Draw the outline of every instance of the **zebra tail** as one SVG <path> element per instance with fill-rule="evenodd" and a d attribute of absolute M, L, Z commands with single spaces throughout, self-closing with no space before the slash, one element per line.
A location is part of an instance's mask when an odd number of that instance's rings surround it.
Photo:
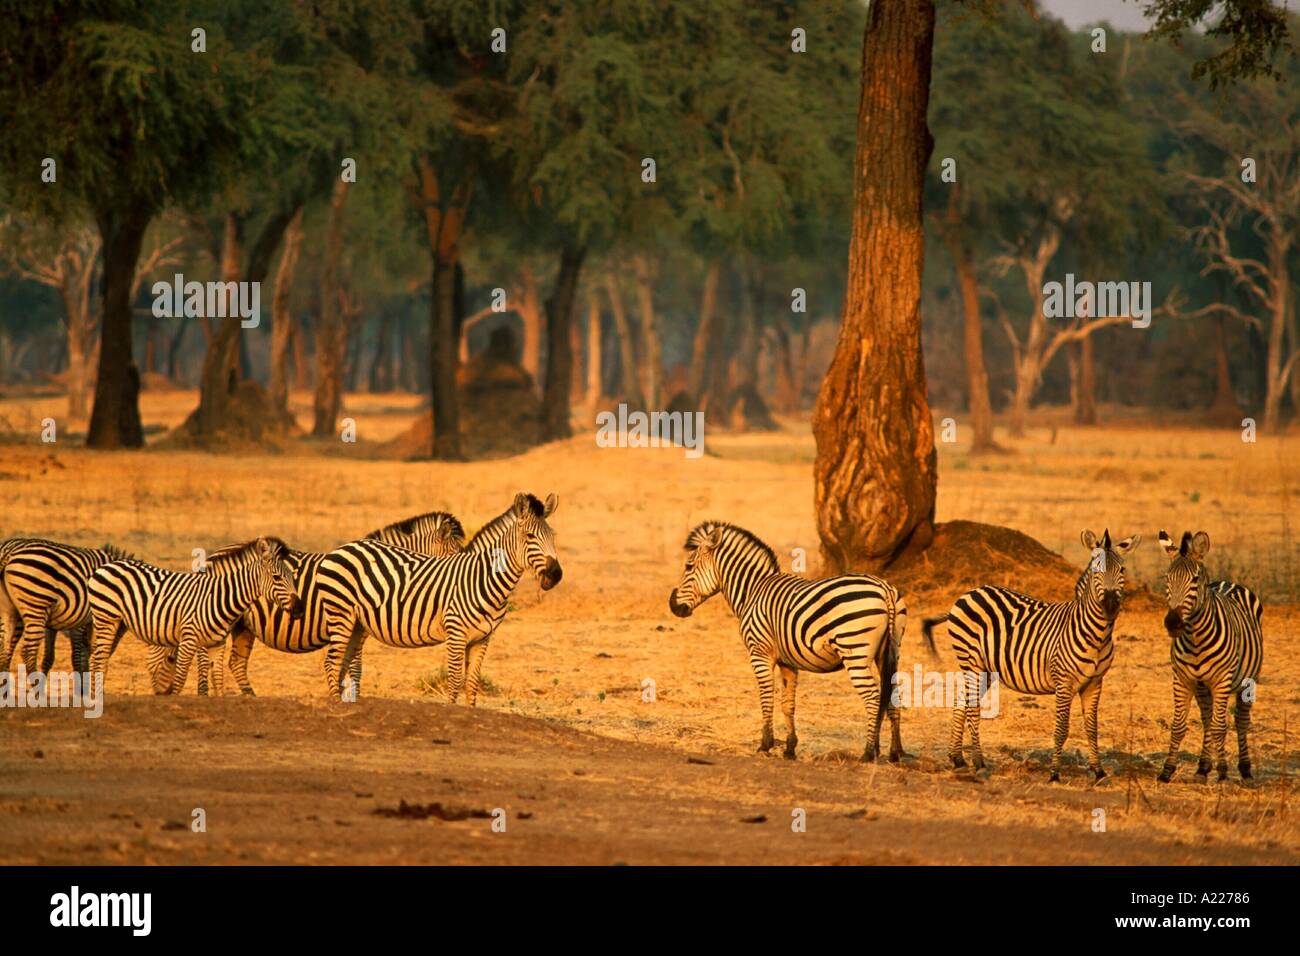
<path fill-rule="evenodd" d="M 933 632 L 934 627 L 949 620 L 950 614 L 944 614 L 936 617 L 923 619 L 922 626 L 922 634 L 925 640 L 929 654 L 933 658 L 937 659 L 938 655 L 934 639 Z"/>

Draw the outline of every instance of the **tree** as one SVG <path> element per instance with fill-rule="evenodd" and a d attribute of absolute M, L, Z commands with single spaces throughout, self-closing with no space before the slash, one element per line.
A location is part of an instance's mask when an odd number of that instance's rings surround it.
<path fill-rule="evenodd" d="M 0 19 L 0 129 L 0 188 L 22 209 L 48 218 L 70 209 L 83 209 L 99 231 L 103 258 L 101 343 L 87 445 L 99 448 L 138 447 L 144 443 L 138 405 L 139 375 L 132 354 L 132 285 L 146 228 L 168 199 L 196 199 L 209 193 L 249 144 L 248 115 L 256 103 L 254 60 L 213 38 L 202 56 L 191 50 L 191 30 L 210 10 L 180 8 L 160 0 L 86 2 L 63 3 L 56 18 L 37 8 L 19 8 Z M 211 69 L 211 60 L 221 60 L 221 70 Z"/>

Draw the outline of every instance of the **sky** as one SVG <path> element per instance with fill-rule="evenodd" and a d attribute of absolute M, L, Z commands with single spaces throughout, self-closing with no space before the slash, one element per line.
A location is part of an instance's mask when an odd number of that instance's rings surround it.
<path fill-rule="evenodd" d="M 1149 25 L 1142 15 L 1143 0 L 1041 0 L 1041 7 L 1062 20 L 1072 29 L 1091 23 L 1106 21 L 1118 29 L 1145 32 Z"/>

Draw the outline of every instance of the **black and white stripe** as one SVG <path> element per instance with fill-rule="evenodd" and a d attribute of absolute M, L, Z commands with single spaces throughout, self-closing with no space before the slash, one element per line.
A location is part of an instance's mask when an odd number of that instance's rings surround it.
<path fill-rule="evenodd" d="M 1243 780 L 1252 778 L 1248 740 L 1251 710 L 1263 659 L 1262 603 L 1248 588 L 1226 581 L 1210 581 L 1203 562 L 1211 542 L 1206 532 L 1185 532 L 1177 546 L 1162 529 L 1159 541 L 1173 560 L 1166 574 L 1167 613 L 1164 624 L 1172 639 L 1171 654 L 1174 706 L 1169 753 L 1158 779 L 1167 783 L 1174 773 L 1180 746 L 1186 732 L 1190 700 L 1195 696 L 1203 725 L 1203 740 L 1196 774 L 1201 781 L 1207 780 L 1213 757 L 1219 781 L 1227 778 L 1226 743 L 1228 710 L 1235 697 L 1234 720 L 1238 741 L 1238 769 Z"/>
<path fill-rule="evenodd" d="M 1076 697 L 1082 698 L 1091 769 L 1098 781 L 1106 776 L 1098 750 L 1098 710 L 1103 680 L 1113 661 L 1113 627 L 1122 603 L 1125 584 L 1123 558 L 1141 543 L 1138 534 L 1112 545 L 1108 529 L 1100 538 L 1085 530 L 1080 539 L 1092 556 L 1076 585 L 1074 599 L 1050 604 L 1002 587 L 984 586 L 960 596 L 946 615 L 924 621 L 923 634 L 933 648 L 933 626 L 947 620 L 951 643 L 966 679 L 965 696 L 955 706 L 948 754 L 955 768 L 965 766 L 962 751 L 964 730 L 970 733 L 973 766 L 985 766 L 979 741 L 980 697 L 978 678 L 983 674 L 989 682 L 996 680 L 1021 694 L 1055 695 L 1055 724 L 1050 780 L 1059 781 L 1061 752 L 1068 735 L 1070 706 Z"/>
<path fill-rule="evenodd" d="M 47 674 L 53 665 L 55 634 L 60 631 L 67 633 L 71 642 L 73 670 L 87 672 L 89 660 L 88 632 L 90 613 L 87 583 L 94 571 L 108 562 L 124 558 L 124 553 L 110 546 L 98 549 L 84 548 L 41 539 L 15 538 L 0 542 L 0 665 L 0 671 L 7 669 L 15 654 L 19 654 L 30 672 L 36 669 L 36 655 L 44 642 L 44 653 L 39 670 Z"/>
<path fill-rule="evenodd" d="M 878 756 L 882 709 L 882 687 L 888 699 L 906 624 L 907 606 L 895 588 L 876 576 L 849 574 L 813 581 L 781 572 L 773 551 L 750 532 L 722 522 L 705 522 L 691 531 L 687 539 L 685 565 L 679 585 L 670 593 L 669 608 L 679 617 L 687 617 L 703 602 L 721 590 L 736 618 L 759 686 L 762 717 L 760 752 L 773 747 L 774 671 L 781 675 L 782 709 L 788 730 L 784 754 L 793 759 L 796 749 L 795 700 L 798 671 L 824 673 L 844 669 L 867 710 L 868 738 L 862 759 L 869 762 Z M 897 762 L 902 755 L 898 707 L 886 704 L 891 724 L 890 762 Z"/>
<path fill-rule="evenodd" d="M 264 537 L 212 553 L 201 572 L 174 572 L 135 560 L 114 561 L 99 568 L 90 579 L 89 592 L 93 618 L 91 673 L 105 673 L 109 659 L 126 632 L 157 648 L 175 649 L 174 676 L 167 682 L 166 657 L 155 651 L 150 654 L 151 675 L 157 692 L 178 693 L 184 686 L 192 660 L 200 650 L 222 645 L 236 622 L 256 600 L 269 596 L 292 614 L 301 614 L 302 603 L 294 588 L 287 546 L 277 538 Z M 222 693 L 222 667 L 217 666 L 212 683 L 217 694 Z"/>
<path fill-rule="evenodd" d="M 229 665 L 241 692 L 247 695 L 254 694 L 248 675 L 248 661 L 256 640 L 278 651 L 298 654 L 318 651 L 328 645 L 323 609 L 315 584 L 318 569 L 327 554 L 292 550 L 287 558 L 294 573 L 295 586 L 304 604 L 304 614 L 298 619 L 287 613 L 273 600 L 263 599 L 255 602 L 237 624 L 233 633 Z M 365 538 L 438 558 L 465 550 L 465 531 L 456 517 L 444 512 L 430 512 L 388 525 L 371 532 Z M 354 695 L 360 693 L 361 657 L 358 653 L 352 660 L 349 670 Z"/>
<path fill-rule="evenodd" d="M 463 553 L 436 559 L 371 540 L 352 542 L 331 552 L 319 565 L 316 584 L 323 606 L 330 646 L 326 661 L 328 693 L 340 694 L 339 677 L 369 637 L 397 647 L 424 647 L 446 642 L 449 698 L 454 702 L 463 688 L 470 707 L 476 702 L 482 664 L 490 639 L 506 613 L 508 599 L 526 569 L 532 571 L 546 591 L 561 581 L 562 569 L 556 555 L 554 533 L 545 519 L 555 512 L 557 498 L 551 494 L 544 504 L 533 495 L 519 494 L 508 510 L 481 529 Z"/>

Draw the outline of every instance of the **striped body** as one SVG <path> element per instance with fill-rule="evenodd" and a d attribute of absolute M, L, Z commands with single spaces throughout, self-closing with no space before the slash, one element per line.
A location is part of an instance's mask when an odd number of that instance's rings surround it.
<path fill-rule="evenodd" d="M 1251 711 L 1263 660 L 1262 603 L 1249 588 L 1226 581 L 1209 581 L 1202 561 L 1210 543 L 1203 531 L 1194 536 L 1188 531 L 1177 546 L 1161 531 L 1161 541 L 1174 559 L 1165 577 L 1169 610 L 1165 622 L 1171 637 L 1174 706 L 1169 753 L 1159 778 L 1164 783 L 1173 776 L 1181 742 L 1186 732 L 1191 699 L 1196 698 L 1202 722 L 1203 735 L 1197 773 L 1202 780 L 1207 777 L 1213 762 L 1220 780 L 1227 778 L 1226 743 L 1228 712 L 1231 707 L 1238 739 L 1238 768 L 1243 780 L 1252 778 L 1248 740 Z"/>
<path fill-rule="evenodd" d="M 882 717 L 881 690 L 891 685 L 906 624 L 906 606 L 896 590 L 884 580 L 870 575 L 850 574 L 814 581 L 781 572 L 772 551 L 749 532 L 723 523 L 707 522 L 692 531 L 686 542 L 687 559 L 682 579 L 670 596 L 670 609 L 682 618 L 720 590 L 740 623 L 741 635 L 759 686 L 762 721 L 759 751 L 768 751 L 774 743 L 772 724 L 777 673 L 781 678 L 783 712 L 788 730 L 784 755 L 794 757 L 797 744 L 794 715 L 798 671 L 825 673 L 844 669 L 866 707 L 870 735 L 862 759 L 875 759 Z M 888 705 L 892 734 L 890 760 L 900 760 L 902 751 L 897 708 Z"/>
<path fill-rule="evenodd" d="M 54 637 L 57 631 L 68 632 L 72 647 L 73 669 L 82 672 L 88 669 L 88 631 L 90 611 L 87 583 L 94 570 L 124 555 L 115 548 L 89 549 L 38 539 L 15 538 L 0 543 L 0 624 L 4 625 L 0 642 L 0 670 L 6 670 L 14 653 L 22 654 L 29 670 L 35 670 L 35 656 L 41 644 L 45 642 L 45 654 L 40 669 L 47 674 L 53 664 Z"/>
<path fill-rule="evenodd" d="M 371 539 L 345 544 L 325 557 L 317 568 L 316 585 L 330 642 L 326 660 L 327 688 L 332 697 L 340 692 L 339 678 L 370 636 L 392 646 L 411 648 L 447 644 L 450 699 L 454 702 L 464 687 L 468 705 L 475 705 L 481 668 L 490 638 L 505 616 L 509 597 L 526 569 L 532 569 L 546 591 L 559 582 L 562 573 L 555 554 L 553 533 L 545 520 L 555 509 L 554 495 L 544 504 L 530 495 L 519 495 L 513 506 L 478 533 L 465 552 L 436 559 Z"/>
<path fill-rule="evenodd" d="M 962 750 L 965 732 L 970 734 L 974 767 L 985 766 L 979 741 L 980 689 L 995 680 L 1022 694 L 1055 696 L 1055 719 L 1051 779 L 1059 781 L 1061 752 L 1068 735 L 1070 708 L 1076 696 L 1082 700 L 1090 766 L 1098 781 L 1107 775 L 1101 765 L 1098 741 L 1098 709 L 1104 678 L 1114 661 L 1113 627 L 1121 605 L 1125 581 L 1122 560 L 1141 541 L 1137 535 L 1112 546 L 1108 530 L 1100 540 L 1084 531 L 1083 542 L 1094 556 L 1076 584 L 1074 599 L 1062 602 L 1044 602 L 1003 587 L 985 585 L 959 597 L 946 616 L 925 621 L 924 634 L 932 644 L 932 625 L 947 620 L 951 644 L 965 678 L 964 697 L 955 702 L 948 754 L 955 768 L 965 766 Z"/>
<path fill-rule="evenodd" d="M 222 645 L 234 625 L 257 599 L 270 595 L 292 612 L 301 614 L 301 602 L 293 588 L 292 573 L 286 562 L 288 548 L 279 540 L 262 538 L 244 545 L 236 546 L 211 554 L 202 572 L 174 572 L 132 559 L 108 563 L 95 572 L 88 587 L 94 620 L 91 672 L 106 673 L 108 660 L 126 632 L 161 650 L 151 650 L 148 663 L 157 693 L 178 693 L 184 686 L 192 660 L 200 650 Z M 216 694 L 222 693 L 222 669 L 216 667 L 213 682 Z M 175 654 L 174 674 L 166 664 L 172 650 Z"/>
<path fill-rule="evenodd" d="M 256 640 L 276 650 L 289 653 L 308 653 L 320 650 L 329 644 L 323 606 L 316 587 L 317 572 L 327 553 L 291 551 L 287 559 L 294 575 L 295 586 L 305 605 L 302 617 L 294 618 L 270 599 L 262 599 L 252 605 L 234 630 L 230 658 L 230 668 L 242 693 L 249 695 L 254 693 L 247 674 L 248 660 Z M 430 556 L 443 556 L 460 552 L 465 548 L 463 527 L 454 516 L 440 512 L 432 512 L 389 525 L 370 533 L 365 540 L 375 540 Z M 349 667 L 354 693 L 360 693 L 361 659 L 357 654 Z"/>

